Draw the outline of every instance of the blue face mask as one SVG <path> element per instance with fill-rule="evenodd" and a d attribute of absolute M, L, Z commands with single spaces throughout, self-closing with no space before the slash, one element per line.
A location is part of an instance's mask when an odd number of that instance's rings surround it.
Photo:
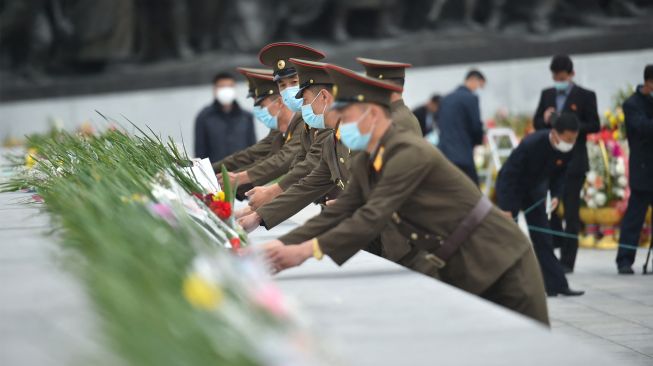
<path fill-rule="evenodd" d="M 255 117 L 263 124 L 270 129 L 277 129 L 278 125 L 277 116 L 272 116 L 267 108 L 260 107 L 256 106 L 253 111 Z"/>
<path fill-rule="evenodd" d="M 298 98 L 300 99 L 295 98 L 295 97 L 299 90 L 299 86 L 294 86 L 288 87 L 281 92 L 283 102 L 291 111 L 295 112 L 300 111 L 303 103 L 303 98 Z"/>
<path fill-rule="evenodd" d="M 368 145 L 372 135 L 372 130 L 366 134 L 362 134 L 358 128 L 358 123 L 366 116 L 369 111 L 368 108 L 361 116 L 358 120 L 350 122 L 341 123 L 339 128 L 341 137 L 341 141 L 350 149 L 356 151 L 364 150 Z"/>
<path fill-rule="evenodd" d="M 306 124 L 312 128 L 322 129 L 326 128 L 324 118 L 324 112 L 326 109 L 326 104 L 321 114 L 317 115 L 313 112 L 312 105 L 319 96 L 321 92 L 321 90 L 310 104 L 301 106 L 301 110 L 303 119 Z"/>
<path fill-rule="evenodd" d="M 562 91 L 567 90 L 570 84 L 570 81 L 554 81 L 554 88 L 558 91 Z"/>

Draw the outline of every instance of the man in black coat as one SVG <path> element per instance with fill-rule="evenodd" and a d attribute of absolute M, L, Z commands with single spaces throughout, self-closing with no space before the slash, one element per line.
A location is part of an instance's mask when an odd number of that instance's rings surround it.
<path fill-rule="evenodd" d="M 256 143 L 256 138 L 252 114 L 241 109 L 235 99 L 235 78 L 229 73 L 220 73 L 214 77 L 214 101 L 200 112 L 196 118 L 195 125 L 195 156 L 201 158 L 209 157 L 212 162 L 219 161 L 235 152 L 242 150 Z"/>
<path fill-rule="evenodd" d="M 545 232 L 549 229 L 547 213 L 552 211 L 557 205 L 564 190 L 563 184 L 566 170 L 573 155 L 572 150 L 579 134 L 579 123 L 577 117 L 570 113 L 563 113 L 558 117 L 553 117 L 553 130 L 540 130 L 524 138 L 518 147 L 514 149 L 500 170 L 496 185 L 498 206 L 516 220 L 519 211 L 523 210 L 529 227 L 529 233 L 544 279 L 546 291 L 549 296 L 563 295 L 568 296 L 583 295 L 582 291 L 570 290 L 563 268 L 554 253 L 551 234 Z M 546 202 L 547 192 L 551 190 L 551 203 Z"/>
<path fill-rule="evenodd" d="M 577 236 L 580 228 L 579 210 L 580 206 L 580 192 L 585 181 L 585 176 L 589 168 L 588 157 L 586 147 L 586 134 L 600 131 L 600 125 L 597 107 L 596 96 L 594 92 L 583 88 L 573 82 L 574 72 L 572 60 L 566 55 L 553 56 L 550 68 L 554 82 L 554 87 L 542 90 L 540 100 L 534 118 L 534 125 L 536 129 L 547 129 L 551 128 L 552 117 L 563 112 L 569 112 L 576 115 L 580 125 L 578 139 L 572 151 L 572 157 L 568 167 L 564 183 L 565 189 L 562 199 L 564 207 L 564 230 L 569 237 L 554 237 L 554 246 L 561 248 L 560 261 L 567 273 L 573 272 L 578 248 L 578 239 L 570 236 Z M 551 221 L 551 227 L 555 230 L 562 231 L 562 224 L 555 214 Z"/>
<path fill-rule="evenodd" d="M 440 102 L 440 98 L 441 98 L 439 94 L 433 94 L 427 103 L 413 110 L 413 113 L 417 119 L 420 125 L 422 131 L 422 135 L 425 136 L 434 130 L 438 130 L 437 124 L 436 120 Z"/>
<path fill-rule="evenodd" d="M 620 244 L 616 260 L 619 274 L 633 274 L 632 264 L 634 263 L 636 251 L 634 247 L 638 245 L 642 227 L 648 207 L 653 205 L 653 63 L 646 66 L 644 73 L 644 84 L 638 86 L 634 94 L 623 103 L 627 136 L 630 151 L 629 166 L 629 181 L 631 192 L 626 212 L 621 223 Z"/>
<path fill-rule="evenodd" d="M 442 98 L 438 114 L 438 125 L 440 132 L 438 146 L 442 153 L 474 182 L 478 186 L 478 177 L 473 157 L 473 151 L 475 146 L 483 143 L 484 129 L 480 114 L 479 98 L 477 92 L 484 87 L 486 80 L 483 74 L 477 70 L 472 70 L 467 73 L 464 83 L 451 93 Z"/>

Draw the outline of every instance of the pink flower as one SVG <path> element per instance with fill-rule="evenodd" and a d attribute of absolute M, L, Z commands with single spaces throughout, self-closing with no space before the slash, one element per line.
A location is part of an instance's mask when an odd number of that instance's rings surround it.
<path fill-rule="evenodd" d="M 156 203 L 149 206 L 151 213 L 161 218 L 167 222 L 172 226 L 176 226 L 177 222 L 175 215 L 172 209 L 168 205 L 161 203 Z"/>
<path fill-rule="evenodd" d="M 255 302 L 268 311 L 274 315 L 281 318 L 288 316 L 288 311 L 283 300 L 283 297 L 279 289 L 275 286 L 271 284 L 266 284 L 255 292 L 254 298 Z"/>

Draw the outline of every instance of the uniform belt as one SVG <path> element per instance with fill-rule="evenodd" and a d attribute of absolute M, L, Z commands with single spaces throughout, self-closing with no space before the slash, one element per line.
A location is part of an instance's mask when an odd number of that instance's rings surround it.
<path fill-rule="evenodd" d="M 482 196 L 476 205 L 458 225 L 451 235 L 446 239 L 441 247 L 433 253 L 442 260 L 447 261 L 452 256 L 462 243 L 489 213 L 493 205 L 485 196 Z"/>
<path fill-rule="evenodd" d="M 417 228 L 401 218 L 394 212 L 392 218 L 402 236 L 409 238 L 412 245 L 418 250 L 427 251 L 427 259 L 433 262 L 440 268 L 444 267 L 446 263 L 464 241 L 489 213 L 492 207 L 492 204 L 484 195 L 475 206 L 457 226 L 450 236 L 445 239 L 438 235 L 431 234 Z"/>

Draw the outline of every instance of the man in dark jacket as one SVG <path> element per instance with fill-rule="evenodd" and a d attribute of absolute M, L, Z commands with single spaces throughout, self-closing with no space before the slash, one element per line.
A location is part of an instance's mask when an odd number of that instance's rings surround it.
<path fill-rule="evenodd" d="M 253 119 L 252 114 L 241 109 L 235 99 L 235 80 L 233 76 L 227 73 L 220 73 L 214 77 L 214 101 L 199 113 L 195 122 L 195 156 L 201 158 L 209 157 L 212 162 L 216 162 L 233 153 L 253 145 L 256 141 Z"/>
<path fill-rule="evenodd" d="M 422 135 L 425 136 L 434 130 L 437 130 L 436 116 L 438 111 L 441 98 L 439 94 L 433 94 L 427 103 L 413 110 L 413 113 L 418 120 L 422 131 Z"/>
<path fill-rule="evenodd" d="M 565 190 L 562 200 L 564 207 L 564 218 L 565 224 L 564 231 L 570 235 L 566 237 L 554 237 L 554 246 L 561 248 L 560 260 L 567 273 L 573 272 L 578 248 L 578 240 L 571 237 L 578 234 L 580 227 L 579 209 L 580 205 L 580 192 L 585 181 L 585 176 L 589 168 L 586 146 L 586 134 L 598 132 L 600 127 L 595 93 L 579 86 L 573 82 L 574 72 L 572 60 L 566 55 L 553 56 L 550 68 L 555 87 L 543 89 L 534 119 L 534 125 L 536 129 L 547 129 L 551 128 L 552 117 L 563 112 L 571 112 L 577 116 L 580 124 L 578 139 L 574 147 L 565 178 Z M 557 216 L 552 215 L 551 225 L 554 230 L 562 231 L 562 224 Z"/>
<path fill-rule="evenodd" d="M 653 63 L 646 66 L 644 73 L 644 84 L 638 86 L 634 94 L 623 103 L 623 109 L 625 116 L 625 122 L 630 152 L 629 169 L 630 174 L 629 181 L 631 192 L 627 209 L 621 224 L 620 245 L 616 260 L 619 274 L 633 274 L 632 265 L 634 263 L 636 251 L 634 247 L 639 243 L 641 230 L 648 207 L 653 206 Z"/>
<path fill-rule="evenodd" d="M 578 136 L 579 122 L 575 115 L 570 113 L 564 113 L 555 119 L 552 130 L 540 130 L 524 138 L 517 148 L 511 154 L 500 170 L 496 185 L 498 204 L 500 208 L 510 214 L 513 218 L 517 218 L 519 211 L 523 210 L 529 227 L 529 233 L 543 276 L 547 293 L 550 297 L 560 294 L 567 296 L 582 296 L 583 292 L 570 290 L 563 268 L 554 253 L 551 234 L 545 232 L 549 227 L 547 216 L 557 205 L 563 189 L 564 174 L 572 155 L 571 151 Z M 549 187 L 552 199 L 550 203 L 545 200 Z"/>
<path fill-rule="evenodd" d="M 478 70 L 470 70 L 466 76 L 464 84 L 442 99 L 438 115 L 438 126 L 440 131 L 438 147 L 445 156 L 468 176 L 478 186 L 478 178 L 473 157 L 474 146 L 482 144 L 483 138 L 483 124 L 480 117 L 479 97 L 474 93 L 485 86 L 485 77 Z"/>

